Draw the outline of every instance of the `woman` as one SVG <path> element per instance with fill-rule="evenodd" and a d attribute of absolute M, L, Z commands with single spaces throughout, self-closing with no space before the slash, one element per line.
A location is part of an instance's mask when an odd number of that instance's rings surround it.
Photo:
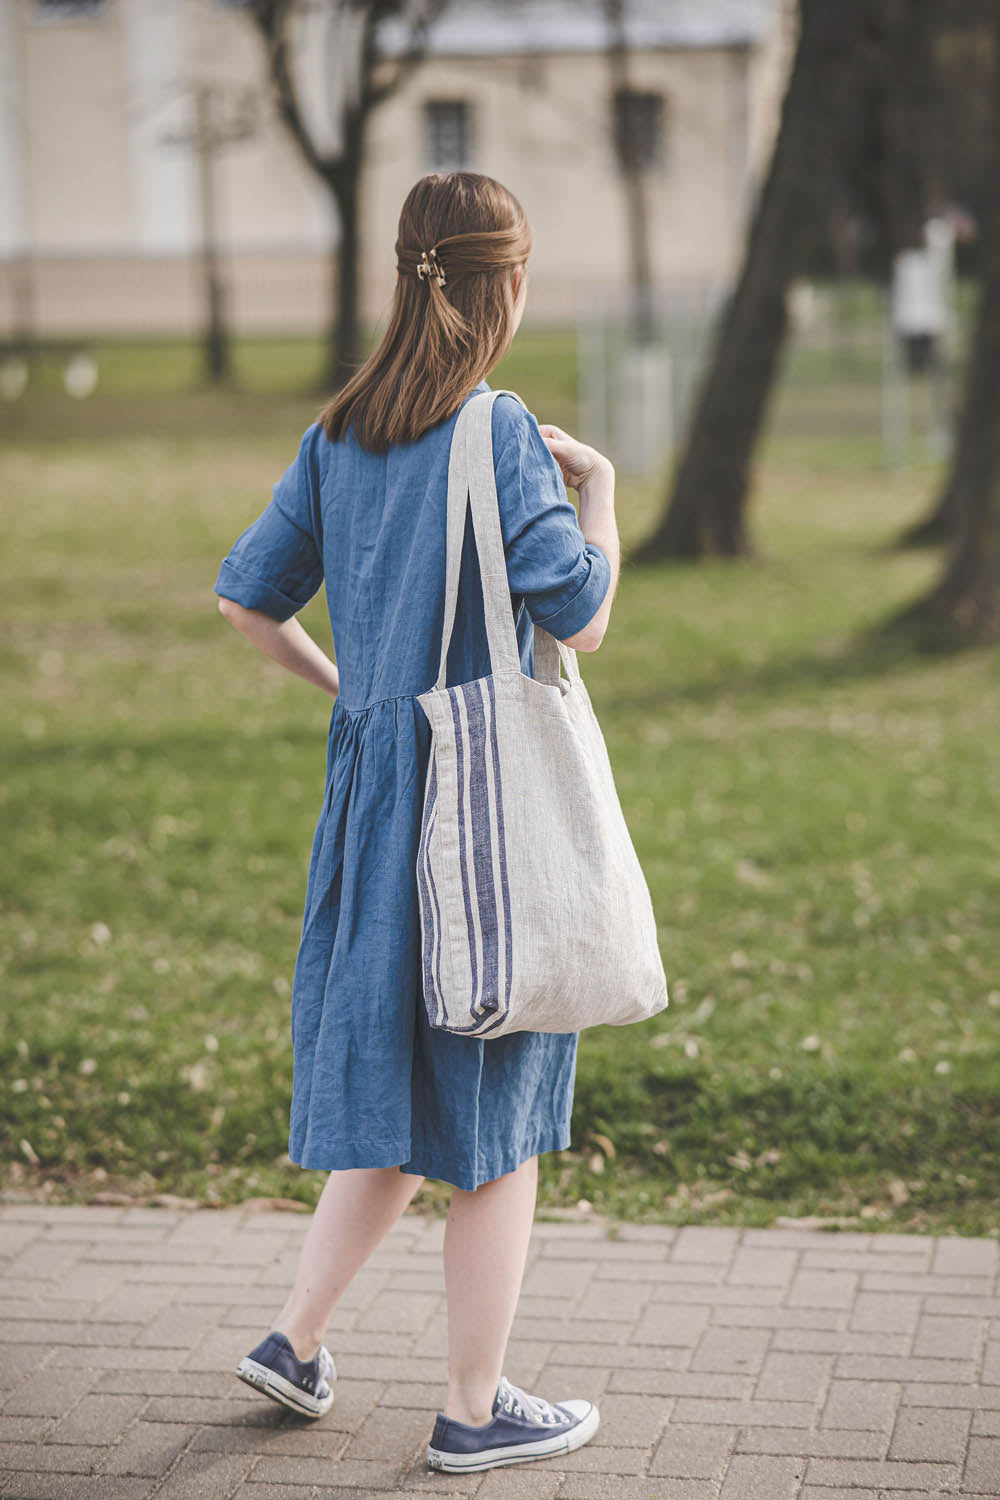
<path fill-rule="evenodd" d="M 375 353 L 305 432 L 296 459 L 275 486 L 272 502 L 229 550 L 215 586 L 221 612 L 262 651 L 332 696 L 325 799 L 314 836 L 292 998 L 293 1085 L 289 1154 L 302 1167 L 330 1172 L 303 1245 L 296 1280 L 268 1335 L 236 1370 L 266 1394 L 314 1418 L 331 1407 L 336 1369 L 322 1341 L 333 1310 L 349 1282 L 417 1192 L 425 1176 L 453 1184 L 444 1248 L 450 1379 L 428 1448 L 430 1467 L 463 1472 L 553 1455 L 584 1444 L 597 1429 L 598 1411 L 589 1401 L 549 1402 L 510 1385 L 501 1371 L 526 1259 L 536 1197 L 538 1153 L 568 1147 L 578 1034 L 518 1032 L 488 1041 L 430 1028 L 422 1001 L 416 860 L 431 730 L 416 697 L 436 680 L 443 626 L 447 470 L 454 419 L 509 346 L 524 309 L 530 230 L 517 199 L 488 176 L 460 172 L 423 177 L 409 193 L 398 222 L 396 295 L 387 332 Z M 523 671 L 533 675 L 534 622 L 581 651 L 597 650 L 605 633 L 620 567 L 609 461 L 555 427 L 542 427 L 513 399 L 499 397 L 492 417 L 499 509 Z M 485 676 L 490 666 L 471 517 L 467 516 L 447 686 Z M 333 664 L 293 617 L 325 583 L 337 664 Z M 579 519 L 563 484 L 579 491 Z"/>

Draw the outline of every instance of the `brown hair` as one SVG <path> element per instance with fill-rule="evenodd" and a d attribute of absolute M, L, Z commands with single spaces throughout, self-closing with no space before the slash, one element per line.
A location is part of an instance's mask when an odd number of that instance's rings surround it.
<path fill-rule="evenodd" d="M 331 441 L 342 439 L 352 423 L 358 443 L 368 451 L 384 453 L 391 444 L 412 441 L 452 414 L 507 350 L 513 336 L 513 269 L 524 263 L 531 249 L 531 231 L 520 203 L 503 185 L 488 176 L 469 172 L 427 174 L 412 187 L 401 209 L 396 246 L 397 281 L 388 328 L 377 349 L 317 417 Z"/>

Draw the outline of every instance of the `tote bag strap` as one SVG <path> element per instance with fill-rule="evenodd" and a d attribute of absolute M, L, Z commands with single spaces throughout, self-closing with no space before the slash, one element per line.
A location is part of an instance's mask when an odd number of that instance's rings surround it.
<path fill-rule="evenodd" d="M 524 405 L 514 391 L 495 390 L 471 397 L 462 408 L 454 429 L 449 460 L 444 624 L 437 688 L 444 689 L 448 649 L 453 631 L 467 508 L 471 503 L 474 538 L 480 567 L 491 672 L 521 672 L 520 654 L 512 610 L 496 484 L 492 436 L 492 408 L 497 396 L 508 395 Z M 575 651 L 536 625 L 534 653 L 537 679 L 553 685 L 559 681 L 561 659 L 572 682 L 580 681 Z"/>

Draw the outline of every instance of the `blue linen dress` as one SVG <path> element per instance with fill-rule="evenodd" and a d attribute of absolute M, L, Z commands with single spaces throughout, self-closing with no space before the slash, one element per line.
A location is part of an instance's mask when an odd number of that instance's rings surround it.
<path fill-rule="evenodd" d="M 283 621 L 300 611 L 324 583 L 341 686 L 330 715 L 324 800 L 313 839 L 291 1004 L 293 1071 L 289 1156 L 304 1168 L 325 1170 L 392 1166 L 469 1190 L 512 1170 L 531 1155 L 568 1147 L 579 1033 L 516 1032 L 496 1039 L 463 1037 L 430 1027 L 423 1000 L 416 859 L 431 738 L 428 720 L 416 698 L 437 680 L 443 626 L 447 471 L 455 414 L 416 440 L 378 456 L 361 449 L 352 431 L 332 444 L 317 421 L 310 425 L 266 509 L 235 541 L 219 570 L 214 592 Z M 533 676 L 533 623 L 564 639 L 586 626 L 607 594 L 612 570 L 604 549 L 586 541 L 561 476 L 532 415 L 503 395 L 493 406 L 493 439 L 499 507 L 522 670 Z M 467 513 L 455 624 L 447 661 L 446 686 L 490 673 L 481 584 L 471 522 Z"/>

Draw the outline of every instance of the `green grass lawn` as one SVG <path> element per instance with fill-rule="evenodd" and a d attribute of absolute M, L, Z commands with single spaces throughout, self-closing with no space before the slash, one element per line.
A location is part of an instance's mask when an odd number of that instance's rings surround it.
<path fill-rule="evenodd" d="M 761 555 L 752 563 L 623 568 L 612 626 L 600 652 L 580 658 L 658 915 L 672 1005 L 643 1026 L 592 1029 L 581 1036 L 571 1151 L 543 1157 L 540 1202 L 653 1220 L 765 1224 L 781 1214 L 842 1218 L 866 1227 L 996 1232 L 1000 1166 L 1000 970 L 997 959 L 998 807 L 996 652 L 915 654 L 876 627 L 936 573 L 939 557 L 887 550 L 897 530 L 924 510 L 936 477 L 928 468 L 885 477 L 870 439 L 851 437 L 878 390 L 797 379 L 793 360 L 761 462 L 752 517 Z M 82 1200 L 101 1192 L 170 1193 L 222 1203 L 265 1194 L 314 1202 L 324 1178 L 287 1163 L 291 1069 L 288 1010 L 310 848 L 323 790 L 329 700 L 254 652 L 218 615 L 212 589 L 221 555 L 264 505 L 320 401 L 308 388 L 316 347 L 263 341 L 240 348 L 241 393 L 208 394 L 186 389 L 197 367 L 190 349 L 115 348 L 97 397 L 75 404 L 45 383 L 3 415 L 0 479 L 7 502 L 3 739 L 2 1112 L 6 1188 Z M 571 340 L 527 334 L 491 382 L 517 387 L 542 418 L 574 426 Z M 652 524 L 661 487 L 623 484 L 617 509 L 625 548 Z M 330 648 L 323 593 L 301 619 Z"/>

